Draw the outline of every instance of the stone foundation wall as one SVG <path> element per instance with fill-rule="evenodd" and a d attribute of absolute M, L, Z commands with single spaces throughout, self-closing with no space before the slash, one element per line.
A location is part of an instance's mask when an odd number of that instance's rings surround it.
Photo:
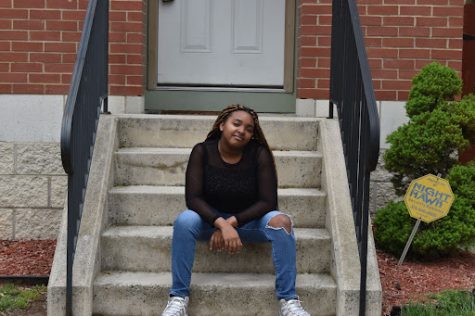
<path fill-rule="evenodd" d="M 374 216 L 378 209 L 382 208 L 390 201 L 398 200 L 402 198 L 396 195 L 391 180 L 392 174 L 384 168 L 384 163 L 383 156 L 385 150 L 381 149 L 377 167 L 376 170 L 371 173 L 370 190 L 370 197 L 369 208 L 371 216 Z"/>
<path fill-rule="evenodd" d="M 61 219 L 62 212 L 67 190 L 67 178 L 62 168 L 59 143 L 34 143 L 0 142 L 0 239 L 7 240 L 46 239 L 56 239 Z"/>

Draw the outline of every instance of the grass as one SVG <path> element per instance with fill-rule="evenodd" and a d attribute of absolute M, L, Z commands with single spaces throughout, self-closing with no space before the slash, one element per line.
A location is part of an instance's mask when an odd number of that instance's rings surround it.
<path fill-rule="evenodd" d="M 446 290 L 437 294 L 433 294 L 429 296 L 430 302 L 426 303 L 411 303 L 403 307 L 401 314 L 401 316 L 471 316 L 475 315 L 475 292 Z"/>
<path fill-rule="evenodd" d="M 17 285 L 11 284 L 4 284 L 0 286 L 0 312 L 18 309 L 26 309 L 30 303 L 40 298 L 42 294 L 46 293 L 46 287 L 42 285 L 29 288 L 24 288 Z"/>

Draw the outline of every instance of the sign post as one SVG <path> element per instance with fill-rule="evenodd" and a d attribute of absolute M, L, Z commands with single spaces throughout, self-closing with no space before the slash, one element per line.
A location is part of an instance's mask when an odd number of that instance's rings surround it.
<path fill-rule="evenodd" d="M 407 242 L 402 255 L 398 263 L 398 265 L 402 264 L 409 248 L 421 222 L 429 223 L 447 215 L 454 200 L 454 195 L 451 189 L 449 182 L 446 180 L 431 174 L 429 174 L 412 181 L 404 197 L 404 201 L 411 217 L 418 219 Z"/>

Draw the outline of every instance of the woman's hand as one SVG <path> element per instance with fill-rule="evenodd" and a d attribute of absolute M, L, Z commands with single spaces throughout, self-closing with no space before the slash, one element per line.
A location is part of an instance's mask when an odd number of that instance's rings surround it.
<path fill-rule="evenodd" d="M 210 239 L 209 245 L 209 249 L 212 251 L 216 251 L 221 252 L 223 249 L 224 251 L 224 240 L 221 232 L 218 228 L 212 235 Z"/>
<path fill-rule="evenodd" d="M 222 238 L 224 242 L 224 250 L 231 254 L 234 254 L 238 252 L 242 249 L 242 243 L 240 239 L 239 235 L 234 227 L 227 221 L 220 217 L 214 223 L 221 233 Z M 214 233 L 212 237 L 215 235 Z"/>

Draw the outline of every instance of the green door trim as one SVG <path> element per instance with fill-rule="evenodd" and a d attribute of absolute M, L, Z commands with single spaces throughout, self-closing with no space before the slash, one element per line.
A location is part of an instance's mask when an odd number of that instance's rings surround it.
<path fill-rule="evenodd" d="M 247 105 L 259 112 L 295 113 L 296 94 L 295 90 L 296 66 L 296 39 L 295 32 L 296 0 L 286 0 L 286 43 L 293 43 L 285 45 L 285 60 L 284 89 L 276 89 L 275 92 L 269 89 L 262 91 L 249 89 L 232 89 L 228 91 L 216 91 L 199 88 L 195 90 L 189 88 L 177 89 L 161 89 L 157 85 L 157 39 L 158 33 L 157 0 L 148 0 L 148 16 L 147 77 L 147 87 L 144 98 L 145 108 L 145 113 L 158 113 L 165 110 L 188 111 L 217 111 L 222 109 L 225 105 L 238 103 Z"/>

